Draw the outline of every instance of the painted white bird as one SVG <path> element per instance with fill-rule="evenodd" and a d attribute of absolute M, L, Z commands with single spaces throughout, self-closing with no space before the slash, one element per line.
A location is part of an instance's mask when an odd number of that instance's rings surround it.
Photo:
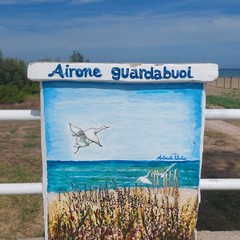
<path fill-rule="evenodd" d="M 162 178 L 167 174 L 174 165 L 176 165 L 176 163 L 175 163 L 171 165 L 161 173 L 158 174 L 158 176 L 160 176 Z"/>
<path fill-rule="evenodd" d="M 157 171 L 152 170 L 147 173 L 147 175 L 139 177 L 136 181 L 137 182 L 139 182 L 147 184 L 152 184 L 152 183 L 148 178 L 149 175 L 151 175 L 151 177 L 159 177 L 163 178 L 170 170 L 176 163 L 174 163 L 162 172 L 160 173 Z"/>
<path fill-rule="evenodd" d="M 74 154 L 76 154 L 79 150 L 81 148 L 89 146 L 91 143 L 95 143 L 101 147 L 103 147 L 101 144 L 99 139 L 97 135 L 99 132 L 108 128 L 110 127 L 108 126 L 103 126 L 99 128 L 91 128 L 84 130 L 76 126 L 75 126 L 69 122 L 69 126 L 72 133 L 72 136 L 76 137 L 76 142 L 75 146 L 77 149 Z"/>
<path fill-rule="evenodd" d="M 108 126 L 103 126 L 99 128 L 90 128 L 84 131 L 84 134 L 87 140 L 89 141 L 97 144 L 101 147 L 104 147 L 101 144 L 97 135 L 99 132 L 108 128 L 110 127 Z"/>
<path fill-rule="evenodd" d="M 146 184 L 152 184 L 152 183 L 148 178 L 149 174 L 153 171 L 149 171 L 147 174 L 147 175 L 139 177 L 136 181 L 136 182 L 140 182 Z"/>

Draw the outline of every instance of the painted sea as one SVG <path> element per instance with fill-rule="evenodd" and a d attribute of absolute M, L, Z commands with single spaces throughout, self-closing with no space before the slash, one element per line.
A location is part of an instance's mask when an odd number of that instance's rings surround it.
<path fill-rule="evenodd" d="M 149 172 L 155 171 L 154 172 L 159 174 L 159 180 L 161 185 L 161 180 L 160 174 L 170 168 L 169 171 L 174 172 L 178 171 L 178 184 L 180 188 L 198 188 L 199 182 L 199 174 L 200 162 L 199 160 L 193 161 L 152 161 L 144 160 L 140 161 L 136 160 L 107 160 L 103 161 L 47 161 L 47 176 L 48 180 L 47 191 L 56 193 L 67 192 L 92 188 L 104 188 L 106 185 L 110 188 L 114 188 L 114 186 L 123 187 L 145 186 L 149 186 L 149 183 L 144 183 L 144 181 L 137 181 L 140 177 L 145 178 Z"/>

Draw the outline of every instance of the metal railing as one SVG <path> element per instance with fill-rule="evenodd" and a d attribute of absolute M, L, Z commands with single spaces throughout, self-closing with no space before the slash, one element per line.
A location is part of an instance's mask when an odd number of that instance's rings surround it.
<path fill-rule="evenodd" d="M 42 194 L 42 183 L 2 183 L 0 186 L 0 195 L 7 195 L 28 194 Z M 200 179 L 200 190 L 240 190 L 240 178 L 236 178 L 232 179 Z M 24 120 L 33 120 L 39 121 L 41 118 L 39 110 L 0 110 L 0 121 Z M 206 114 L 205 118 L 208 120 L 240 120 L 240 109 L 206 109 Z"/>

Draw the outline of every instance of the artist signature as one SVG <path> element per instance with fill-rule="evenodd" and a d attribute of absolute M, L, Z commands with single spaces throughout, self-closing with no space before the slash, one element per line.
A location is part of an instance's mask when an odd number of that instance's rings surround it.
<path fill-rule="evenodd" d="M 157 158 L 157 160 L 184 160 L 188 159 L 184 156 L 177 153 L 173 153 L 168 156 L 163 154 L 160 154 Z"/>

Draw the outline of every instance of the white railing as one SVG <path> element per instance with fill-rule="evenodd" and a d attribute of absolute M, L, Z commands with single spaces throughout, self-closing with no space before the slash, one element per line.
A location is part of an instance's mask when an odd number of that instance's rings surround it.
<path fill-rule="evenodd" d="M 27 194 L 42 194 L 42 183 L 2 183 L 0 186 L 0 195 L 6 195 Z M 234 179 L 200 179 L 200 190 L 240 190 L 240 178 Z M 0 121 L 23 120 L 39 120 L 41 119 L 40 115 L 40 111 L 36 110 L 0 110 Z M 240 120 L 240 109 L 206 109 L 206 116 L 205 116 L 207 120 Z"/>
<path fill-rule="evenodd" d="M 39 110 L 0 110 L 0 121 L 22 120 L 39 120 L 41 119 Z M 206 109 L 206 119 L 209 120 L 240 120 L 240 109 Z"/>

